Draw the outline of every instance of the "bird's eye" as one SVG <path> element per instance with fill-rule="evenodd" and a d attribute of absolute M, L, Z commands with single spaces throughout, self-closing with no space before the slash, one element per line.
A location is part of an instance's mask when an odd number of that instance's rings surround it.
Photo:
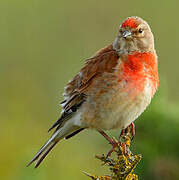
<path fill-rule="evenodd" d="M 138 32 L 141 33 L 144 31 L 140 28 Z"/>

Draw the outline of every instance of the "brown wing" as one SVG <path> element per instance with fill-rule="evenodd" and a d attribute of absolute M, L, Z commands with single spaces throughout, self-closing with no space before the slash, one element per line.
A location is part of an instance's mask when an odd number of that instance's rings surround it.
<path fill-rule="evenodd" d="M 61 103 L 63 107 L 63 111 L 62 115 L 59 120 L 56 121 L 50 129 L 50 130 L 56 126 L 60 127 L 63 123 L 65 121 L 70 118 L 72 114 L 76 111 L 85 100 L 86 98 L 87 92 L 92 82 L 99 76 L 103 73 L 106 72 L 112 73 L 118 62 L 119 57 L 117 53 L 113 48 L 112 45 L 110 45 L 106 47 L 97 52 L 94 56 L 86 61 L 85 65 L 80 71 L 67 85 L 65 89 L 65 93 L 64 94 L 65 100 Z"/>
<path fill-rule="evenodd" d="M 112 45 L 111 45 L 102 49 L 96 53 L 94 57 L 91 58 L 86 61 L 85 65 L 80 71 L 66 86 L 64 96 L 68 98 L 72 96 L 77 93 L 77 94 L 84 93 L 90 85 L 91 83 L 95 78 L 98 75 L 105 72 L 113 72 L 113 68 L 116 66 L 118 58 L 119 58 L 117 53 L 114 49 L 113 51 Z"/>

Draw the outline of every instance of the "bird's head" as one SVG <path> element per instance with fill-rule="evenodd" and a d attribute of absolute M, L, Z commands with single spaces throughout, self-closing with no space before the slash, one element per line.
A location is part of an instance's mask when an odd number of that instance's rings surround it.
<path fill-rule="evenodd" d="M 153 52 L 154 50 L 154 40 L 153 35 L 149 26 L 146 21 L 138 17 L 129 17 L 124 21 L 120 27 L 118 35 L 113 44 L 113 48 L 118 51 L 118 52 L 123 54 L 128 53 L 130 53 L 134 51 L 147 52 Z"/>

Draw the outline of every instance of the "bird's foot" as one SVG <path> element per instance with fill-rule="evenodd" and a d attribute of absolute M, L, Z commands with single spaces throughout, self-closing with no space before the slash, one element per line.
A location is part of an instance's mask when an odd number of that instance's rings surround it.
<path fill-rule="evenodd" d="M 131 143 L 131 138 L 128 136 L 124 136 L 120 137 L 120 138 L 119 142 L 121 154 L 128 156 L 131 154 L 129 153 L 131 153 L 129 148 Z"/>
<path fill-rule="evenodd" d="M 120 144 L 120 142 L 113 137 L 112 136 L 110 144 L 112 145 L 112 149 L 107 153 L 107 158 L 111 156 L 111 154 L 117 149 L 115 148 L 119 148 Z"/>
<path fill-rule="evenodd" d="M 131 139 L 133 139 L 135 135 L 135 124 L 132 122 L 130 126 L 131 127 L 130 131 L 131 133 L 131 137 L 132 135 Z"/>
<path fill-rule="evenodd" d="M 132 141 L 135 135 L 135 126 L 133 122 L 127 127 L 127 128 L 122 130 L 120 135 L 119 142 L 122 153 L 122 154 L 127 155 L 129 156 L 131 152 L 130 152 L 129 148 L 131 143 L 131 139 Z"/>
<path fill-rule="evenodd" d="M 107 153 L 107 158 L 110 157 L 113 152 L 114 152 L 117 147 L 119 148 L 119 141 L 117 140 L 113 137 L 112 138 L 107 135 L 104 131 L 100 130 L 99 133 L 105 137 L 105 138 L 109 143 L 110 144 L 112 145 L 112 149 Z"/>
<path fill-rule="evenodd" d="M 122 129 L 121 132 L 120 137 L 125 136 L 130 136 L 132 141 L 133 137 L 134 139 L 135 133 L 135 124 L 132 122 L 126 129 Z"/>
<path fill-rule="evenodd" d="M 122 130 L 120 136 L 119 140 L 116 140 L 113 136 L 112 138 L 107 135 L 104 131 L 100 130 L 99 131 L 100 135 L 101 133 L 109 143 L 110 144 L 112 145 L 112 149 L 110 149 L 110 150 L 107 154 L 106 158 L 110 157 L 113 152 L 120 152 L 121 154 L 129 156 L 131 152 L 130 151 L 129 149 L 131 141 L 133 138 L 135 134 L 135 128 L 134 123 L 131 123 L 127 128 Z"/>
<path fill-rule="evenodd" d="M 110 144 L 112 145 L 112 149 L 108 152 L 106 158 L 110 157 L 113 152 L 121 152 L 119 153 L 127 156 L 131 155 L 129 154 L 131 153 L 129 148 L 131 143 L 131 138 L 128 136 L 127 135 L 123 135 L 119 140 L 117 140 L 113 137 L 112 136 Z"/>
<path fill-rule="evenodd" d="M 125 155 L 123 156 L 129 157 L 131 154 L 131 152 L 129 148 L 131 144 L 131 137 L 127 136 L 128 135 L 124 135 L 118 140 L 117 140 L 113 137 L 114 138 L 110 138 L 112 139 L 112 143 L 109 143 L 112 145 L 112 149 L 107 153 L 106 159 L 108 159 L 110 157 L 113 152 L 115 152 L 119 155 Z"/>

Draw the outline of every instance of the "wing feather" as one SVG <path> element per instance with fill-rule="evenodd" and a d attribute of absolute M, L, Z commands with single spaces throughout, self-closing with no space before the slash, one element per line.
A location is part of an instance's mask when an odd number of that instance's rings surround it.
<path fill-rule="evenodd" d="M 55 127 L 57 126 L 57 129 L 67 120 L 73 115 L 82 104 L 85 100 L 88 95 L 88 91 L 93 81 L 104 72 L 112 73 L 114 70 L 118 62 L 119 57 L 116 51 L 114 50 L 112 45 L 110 45 L 106 47 L 97 52 L 92 58 L 87 59 L 84 66 L 80 71 L 67 85 L 65 89 L 64 96 L 65 100 L 61 103 L 63 108 L 63 112 L 61 116 L 52 126 L 49 130 L 49 131 Z"/>

